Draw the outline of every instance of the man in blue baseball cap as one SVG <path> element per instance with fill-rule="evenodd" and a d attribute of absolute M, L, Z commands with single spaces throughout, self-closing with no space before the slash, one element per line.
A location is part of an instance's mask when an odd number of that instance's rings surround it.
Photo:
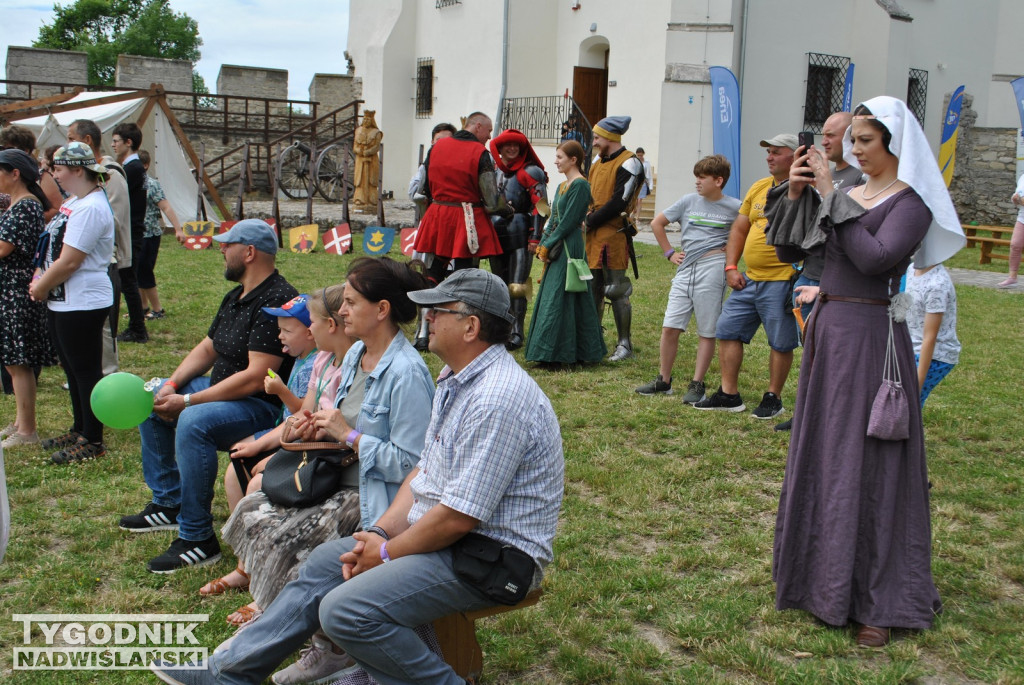
<path fill-rule="evenodd" d="M 225 279 L 240 284 L 225 296 L 205 338 L 193 348 L 157 392 L 152 415 L 140 426 L 144 477 L 154 496 L 141 513 L 122 517 L 119 528 L 136 533 L 178 529 L 179 536 L 165 553 L 151 560 L 146 567 L 152 572 L 166 574 L 184 567 L 211 564 L 220 558 L 220 548 L 213 529 L 211 507 L 218 470 L 218 451 L 225 451 L 240 439 L 273 426 L 280 410 L 280 399 L 263 391 L 268 368 L 287 377 L 293 361 L 283 352 L 275 320 L 262 314 L 263 307 L 279 307 L 299 294 L 275 269 L 276 233 L 265 221 L 251 219 L 238 222 L 228 232 L 215 236 L 225 260 Z"/>

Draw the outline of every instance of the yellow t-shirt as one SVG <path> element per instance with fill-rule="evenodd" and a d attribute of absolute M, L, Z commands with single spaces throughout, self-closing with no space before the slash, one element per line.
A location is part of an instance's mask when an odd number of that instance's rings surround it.
<path fill-rule="evenodd" d="M 746 239 L 743 254 L 747 276 L 754 281 L 785 281 L 790 279 L 794 272 L 792 265 L 778 260 L 773 246 L 767 245 L 765 231 L 767 221 L 764 212 L 768 190 L 775 185 L 774 178 L 769 176 L 754 183 L 749 190 L 738 212 L 750 219 L 751 227 Z"/>

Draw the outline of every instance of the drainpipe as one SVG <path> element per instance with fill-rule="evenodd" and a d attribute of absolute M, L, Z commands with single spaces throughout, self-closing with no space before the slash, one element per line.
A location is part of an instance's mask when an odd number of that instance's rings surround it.
<path fill-rule="evenodd" d="M 737 80 L 742 84 L 745 67 L 745 59 L 747 44 L 747 33 L 749 9 L 749 0 L 743 0 L 742 5 L 742 26 L 740 34 L 740 38 L 739 63 L 736 70 Z M 742 86 L 740 88 L 742 93 Z"/>
<path fill-rule="evenodd" d="M 494 119 L 494 129 L 497 133 L 503 129 L 502 113 L 503 109 L 503 103 L 506 95 L 507 89 L 508 57 L 509 49 L 509 22 L 510 0 L 504 0 L 503 23 L 502 59 L 501 78 L 501 82 L 498 105 L 497 114 Z"/>

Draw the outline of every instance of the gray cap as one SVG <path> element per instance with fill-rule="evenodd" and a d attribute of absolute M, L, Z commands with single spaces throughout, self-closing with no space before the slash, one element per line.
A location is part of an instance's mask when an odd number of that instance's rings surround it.
<path fill-rule="evenodd" d="M 278 249 L 277 235 L 275 231 L 267 222 L 257 219 L 245 219 L 237 223 L 227 232 L 213 236 L 214 241 L 229 244 L 236 243 L 253 246 L 259 251 L 275 256 Z"/>
<path fill-rule="evenodd" d="M 479 269 L 464 269 L 456 272 L 432 289 L 408 292 L 409 299 L 418 305 L 429 306 L 452 302 L 462 302 L 481 311 L 501 318 L 510 323 L 514 323 L 514 318 L 510 311 L 510 298 L 507 285 L 496 275 Z"/>
<path fill-rule="evenodd" d="M 784 147 L 789 148 L 795 151 L 799 147 L 798 138 L 795 134 L 787 133 L 781 133 L 772 138 L 760 141 L 760 146 L 765 147 L 773 146 L 778 147 Z"/>

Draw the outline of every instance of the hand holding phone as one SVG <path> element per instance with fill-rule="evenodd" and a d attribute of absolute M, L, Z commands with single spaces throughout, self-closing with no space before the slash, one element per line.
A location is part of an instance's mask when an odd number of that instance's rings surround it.
<path fill-rule="evenodd" d="M 802 131 L 798 133 L 798 147 L 803 147 L 803 155 L 806 156 L 814 144 L 814 133 L 810 131 Z M 810 178 L 814 178 L 814 173 L 809 171 L 804 173 L 804 175 Z"/>

